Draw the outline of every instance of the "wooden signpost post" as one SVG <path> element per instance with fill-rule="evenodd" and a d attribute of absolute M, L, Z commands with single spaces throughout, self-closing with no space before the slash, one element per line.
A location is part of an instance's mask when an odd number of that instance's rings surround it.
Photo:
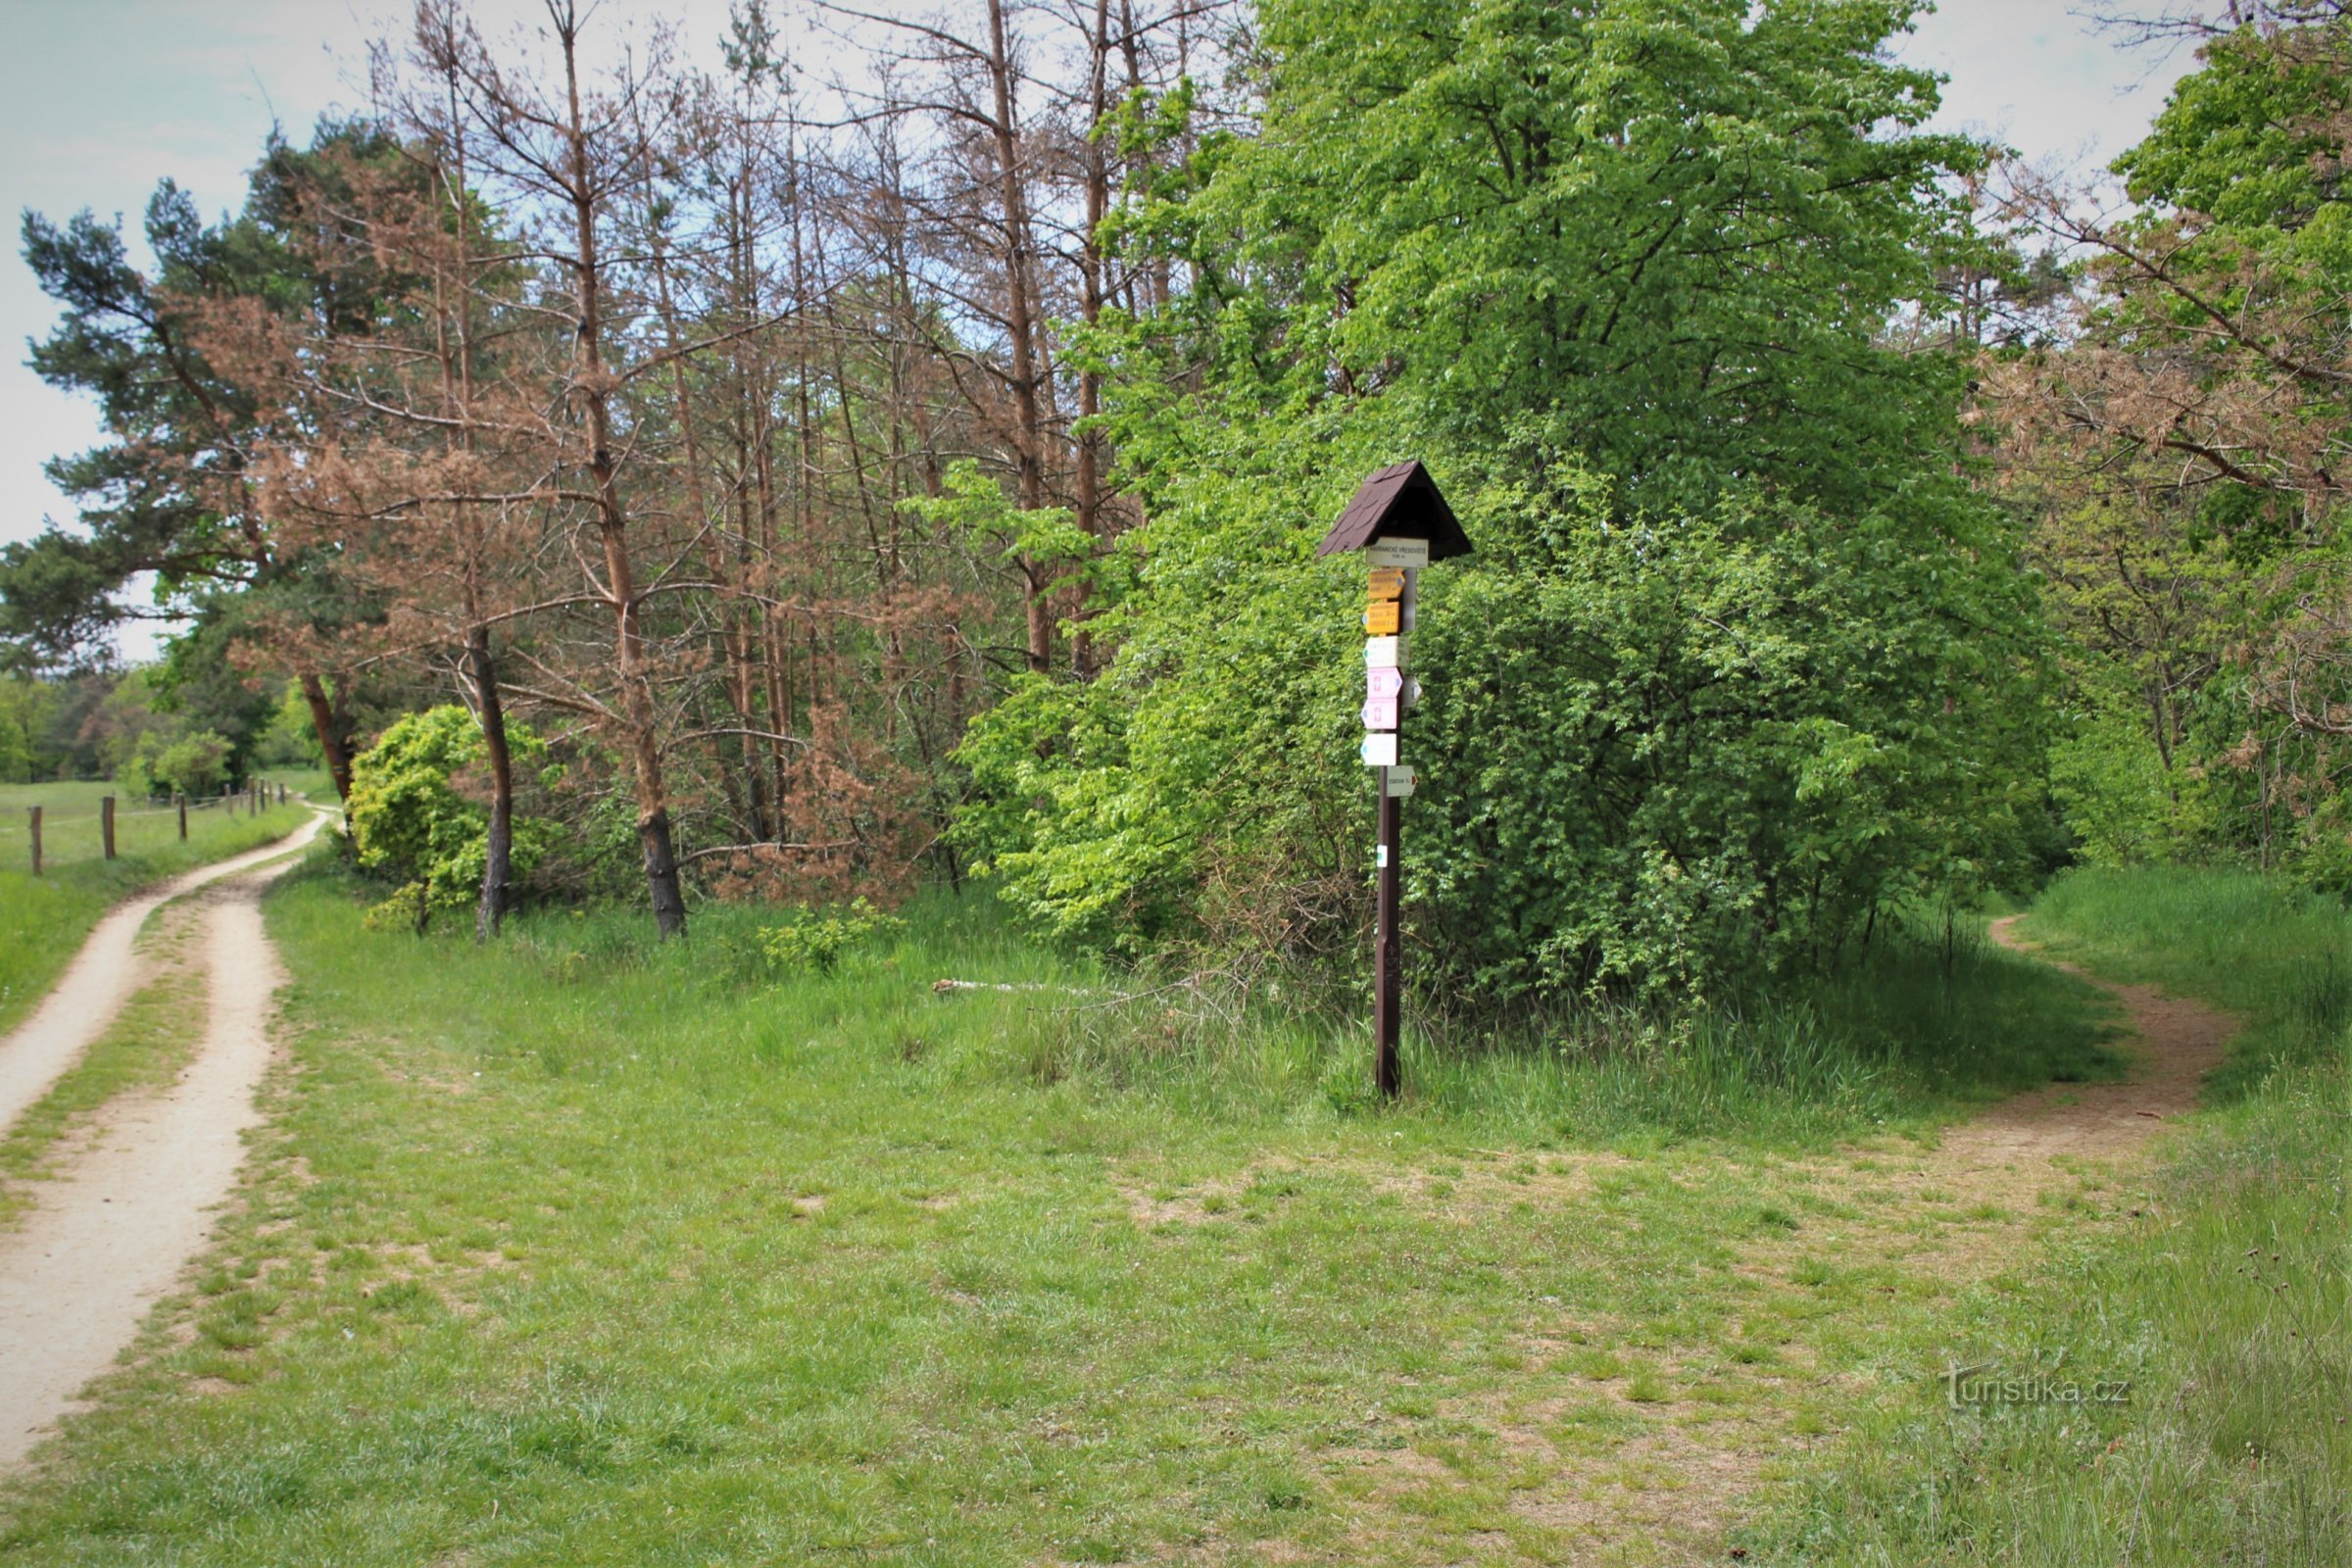
<path fill-rule="evenodd" d="M 1366 480 L 1319 546 L 1318 556 L 1361 550 L 1369 567 L 1363 625 L 1366 674 L 1361 760 L 1376 772 L 1378 805 L 1376 974 L 1374 991 L 1375 1083 L 1382 1096 L 1393 1098 L 1401 1090 L 1399 1058 L 1401 977 L 1399 914 L 1401 803 L 1416 787 L 1416 771 L 1400 760 L 1398 733 L 1401 716 L 1420 693 L 1408 667 L 1408 640 L 1415 623 L 1415 595 L 1419 571 L 1432 563 L 1470 554 L 1472 546 L 1432 480 L 1417 461 L 1380 469 Z"/>

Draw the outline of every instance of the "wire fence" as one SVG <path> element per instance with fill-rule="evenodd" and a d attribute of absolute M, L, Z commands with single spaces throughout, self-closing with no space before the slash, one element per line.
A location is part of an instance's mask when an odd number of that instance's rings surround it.
<path fill-rule="evenodd" d="M 100 819 L 104 808 L 94 804 L 84 808 L 76 805 L 68 806 L 44 803 L 17 803 L 17 809 L 26 809 L 32 804 L 40 804 L 46 823 L 53 823 Z M 132 809 L 119 805 L 115 813 L 117 820 L 126 820 L 139 817 L 175 814 L 179 807 L 171 797 L 143 797 L 146 804 Z M 188 798 L 185 808 L 191 812 L 218 808 L 233 804 L 229 798 L 210 795 Z M 267 806 L 273 809 L 279 800 L 273 789 Z M 233 799 L 239 805 L 247 798 L 242 793 Z"/>
<path fill-rule="evenodd" d="M 217 795 L 122 797 L 107 795 L 10 803 L 24 810 L 24 851 L 32 875 L 43 875 L 46 865 L 97 858 L 118 859 L 123 836 L 152 842 L 160 834 L 165 843 L 189 839 L 189 817 L 205 820 L 205 813 L 218 812 L 229 818 L 238 815 L 240 806 L 248 817 L 283 808 L 294 801 L 295 795 L 284 783 L 258 777 Z M 167 817 L 177 817 L 177 831 L 134 829 L 132 825 Z M 110 781 L 55 781 L 94 789 Z"/>

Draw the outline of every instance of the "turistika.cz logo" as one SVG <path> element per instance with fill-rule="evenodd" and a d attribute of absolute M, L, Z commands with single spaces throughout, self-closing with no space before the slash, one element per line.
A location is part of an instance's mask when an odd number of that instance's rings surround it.
<path fill-rule="evenodd" d="M 2037 1369 L 2019 1375 L 2000 1375 L 1989 1373 L 1990 1362 L 1970 1366 L 1948 1365 L 1942 1376 L 1947 1404 L 1955 1409 L 1996 1405 L 2113 1405 L 2129 1403 L 2132 1385 L 2131 1379 L 2101 1379 L 2086 1381 L 2059 1375 L 2057 1368 Z"/>

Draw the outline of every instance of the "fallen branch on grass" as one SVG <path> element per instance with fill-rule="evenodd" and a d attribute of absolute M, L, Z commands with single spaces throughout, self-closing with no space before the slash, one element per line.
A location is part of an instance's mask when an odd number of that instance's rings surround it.
<path fill-rule="evenodd" d="M 1061 992 L 1082 995 L 1098 994 L 1090 988 L 1037 982 L 1017 983 L 993 983 L 941 977 L 932 984 L 934 994 L 946 994 L 957 991 L 990 991 L 1004 993 L 1042 992 Z"/>

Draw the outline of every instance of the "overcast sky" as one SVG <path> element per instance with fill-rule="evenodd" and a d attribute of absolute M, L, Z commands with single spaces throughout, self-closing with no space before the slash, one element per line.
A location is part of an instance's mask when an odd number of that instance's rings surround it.
<path fill-rule="evenodd" d="M 246 170 L 273 121 L 300 140 L 323 111 L 363 104 L 367 40 L 400 30 L 408 8 L 394 0 L 0 0 L 0 211 L 9 219 L 8 251 L 0 265 L 0 541 L 27 537 L 73 509 L 40 472 L 45 458 L 90 445 L 97 431 L 89 407 L 45 386 L 23 366 L 22 343 L 47 333 L 56 315 L 17 256 L 15 216 L 28 208 L 62 219 L 83 208 L 136 220 L 159 177 L 176 178 L 209 217 L 239 203 Z M 1940 124 L 1994 135 L 2038 161 L 2100 165 L 2139 138 L 2175 77 L 2193 64 L 2184 49 L 2168 59 L 2123 50 L 2063 0 L 1946 0 L 1900 48 L 1902 57 L 1949 75 Z M 723 30 L 727 0 L 603 0 L 607 15 L 672 17 L 704 53 Z M 532 0 L 487 0 L 476 9 L 494 32 L 539 13 Z M 922 8 L 954 12 L 960 0 Z M 793 0 L 772 7 L 789 17 Z"/>

